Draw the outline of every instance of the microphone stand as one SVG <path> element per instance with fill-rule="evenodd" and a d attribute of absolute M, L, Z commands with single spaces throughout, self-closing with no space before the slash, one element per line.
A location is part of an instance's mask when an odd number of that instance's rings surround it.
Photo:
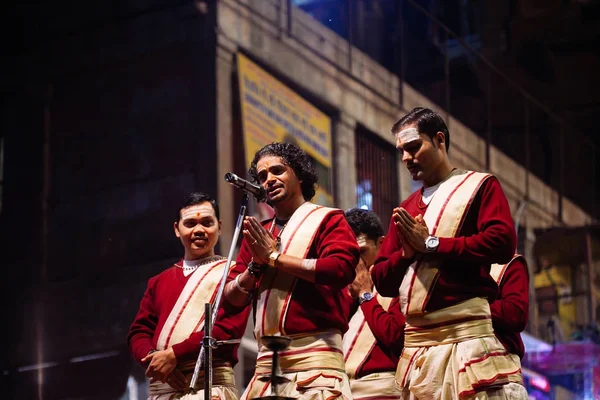
<path fill-rule="evenodd" d="M 244 218 L 246 214 L 248 202 L 248 194 L 245 192 L 238 216 L 235 229 L 223 275 L 214 302 L 214 309 L 211 303 L 205 303 L 205 317 L 204 336 L 202 346 L 195 366 L 193 375 L 190 384 L 190 392 L 195 393 L 195 387 L 201 366 L 204 366 L 204 400 L 211 400 L 212 384 L 212 350 L 217 348 L 219 345 L 240 343 L 240 340 L 232 340 L 216 341 L 212 336 L 212 329 L 215 323 L 220 307 L 221 300 L 227 278 L 241 230 Z"/>

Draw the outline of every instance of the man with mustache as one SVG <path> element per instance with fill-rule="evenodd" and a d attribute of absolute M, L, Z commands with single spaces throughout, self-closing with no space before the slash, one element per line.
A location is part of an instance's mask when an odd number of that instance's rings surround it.
<path fill-rule="evenodd" d="M 214 249 L 221 232 L 218 206 L 213 198 L 203 193 L 190 193 L 178 211 L 174 227 L 175 236 L 180 240 L 184 248 L 184 258 L 149 281 L 147 289 L 141 301 L 139 310 L 130 328 L 128 339 L 130 349 L 134 357 L 146 370 L 146 376 L 150 378 L 149 400 L 165 400 L 173 398 L 188 400 L 204 400 L 204 375 L 200 375 L 194 393 L 189 390 L 190 381 L 201 346 L 205 318 L 211 318 L 204 315 L 205 303 L 214 301 L 226 264 L 226 258 L 216 255 Z M 223 345 L 214 351 L 212 397 L 224 400 L 237 400 L 239 396 L 235 386 L 233 368 L 237 361 L 237 345 Z M 226 315 L 221 308 L 212 335 L 218 340 L 240 339 L 244 334 L 248 312 Z"/>
<path fill-rule="evenodd" d="M 415 108 L 392 127 L 402 159 L 414 179 L 423 181 L 423 188 L 415 192 L 394 209 L 387 236 L 383 243 L 371 273 L 376 287 L 383 296 L 400 295 L 401 310 L 406 319 L 404 347 L 396 373 L 396 381 L 406 399 L 527 398 L 521 379 L 520 369 L 494 334 L 489 303 L 497 298 L 498 286 L 490 274 L 491 263 L 507 263 L 512 257 L 516 244 L 516 234 L 507 200 L 497 179 L 493 175 L 455 169 L 447 156 L 451 135 L 439 114 L 427 108 Z"/>
<path fill-rule="evenodd" d="M 255 374 L 242 398 L 250 399 L 271 394 L 267 379 L 271 372 L 272 355 L 260 339 L 265 336 L 288 336 L 293 339 L 291 347 L 280 353 L 281 370 L 288 382 L 278 386 L 278 395 L 306 399 L 352 399 L 342 353 L 342 336 L 349 326 L 343 306 L 346 287 L 353 281 L 360 252 L 355 237 L 341 210 L 319 206 L 310 202 L 314 195 L 317 178 L 313 164 L 306 153 L 296 145 L 289 143 L 272 143 L 257 151 L 248 174 L 266 190 L 268 203 L 274 207 L 275 217 L 261 223 L 249 216 L 244 222 L 244 237 L 236 266 L 230 274 L 225 293 L 228 307 L 247 307 L 252 297 L 255 317 L 255 336 L 259 345 L 259 350 Z"/>

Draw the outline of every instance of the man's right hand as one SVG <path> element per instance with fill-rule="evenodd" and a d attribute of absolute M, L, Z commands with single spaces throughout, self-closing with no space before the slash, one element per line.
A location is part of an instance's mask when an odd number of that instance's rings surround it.
<path fill-rule="evenodd" d="M 168 384 L 177 390 L 183 390 L 187 389 L 187 381 L 184 375 L 180 371 L 176 370 L 177 360 L 172 348 L 156 351 L 149 354 L 141 360 L 144 363 L 149 362 L 146 372 L 146 376 L 152 380 L 150 381 L 159 381 Z"/>

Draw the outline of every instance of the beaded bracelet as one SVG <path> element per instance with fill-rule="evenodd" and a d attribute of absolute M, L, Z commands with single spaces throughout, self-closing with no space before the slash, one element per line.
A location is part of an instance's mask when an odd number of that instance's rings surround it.
<path fill-rule="evenodd" d="M 258 264 L 253 261 L 250 261 L 247 266 L 247 268 L 250 274 L 256 278 L 259 279 L 267 268 L 267 266 Z"/>

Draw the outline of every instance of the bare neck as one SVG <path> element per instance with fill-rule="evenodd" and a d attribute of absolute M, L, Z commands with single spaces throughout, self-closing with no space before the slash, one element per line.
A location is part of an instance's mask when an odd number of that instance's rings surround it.
<path fill-rule="evenodd" d="M 436 170 L 432 172 L 431 176 L 423 180 L 423 187 L 429 187 L 434 186 L 445 180 L 450 174 L 454 170 L 453 166 L 446 157 L 441 163 Z"/>
<path fill-rule="evenodd" d="M 300 206 L 306 202 L 302 195 L 301 195 L 289 200 L 290 201 L 280 203 L 275 206 L 275 217 L 279 220 L 288 220 Z"/>
<path fill-rule="evenodd" d="M 192 255 L 187 253 L 187 250 L 184 256 L 184 260 L 187 261 L 197 261 L 202 260 L 209 257 L 215 256 L 215 252 L 213 247 L 209 252 L 199 257 L 195 257 Z"/>

